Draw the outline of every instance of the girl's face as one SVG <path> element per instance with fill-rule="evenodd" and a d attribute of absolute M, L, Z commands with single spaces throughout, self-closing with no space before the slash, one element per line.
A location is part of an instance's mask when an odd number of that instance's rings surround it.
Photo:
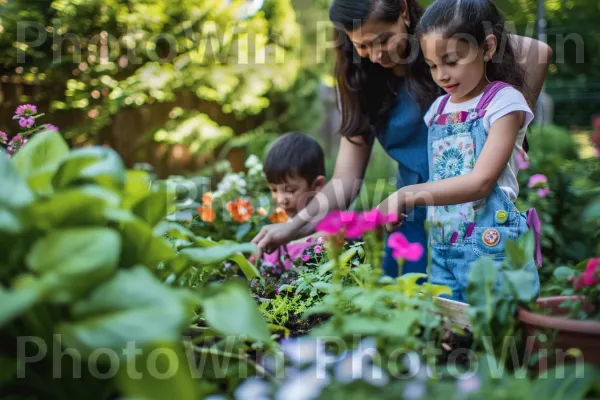
<path fill-rule="evenodd" d="M 420 39 L 420 44 L 425 60 L 429 66 L 434 82 L 451 95 L 452 102 L 463 102 L 475 97 L 483 91 L 488 82 L 485 76 L 485 69 L 484 52 L 480 47 L 465 40 L 454 38 L 446 39 L 440 33 L 432 32 L 423 35 Z"/>
<path fill-rule="evenodd" d="M 396 23 L 390 23 L 379 21 L 366 21 L 358 28 L 352 31 L 346 31 L 349 38 L 353 43 L 360 57 L 365 58 L 369 58 L 373 63 L 377 63 L 386 68 L 393 68 L 401 64 L 405 57 L 408 39 L 408 34 L 407 27 L 410 23 L 408 16 L 408 12 L 404 11 Z"/>

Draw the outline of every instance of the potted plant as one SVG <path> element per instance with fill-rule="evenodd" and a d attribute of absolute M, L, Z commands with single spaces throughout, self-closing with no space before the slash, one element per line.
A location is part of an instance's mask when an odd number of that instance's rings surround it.
<path fill-rule="evenodd" d="M 564 287 L 559 296 L 537 298 L 536 305 L 530 309 L 520 308 L 518 316 L 524 330 L 526 337 L 534 339 L 534 349 L 539 350 L 551 347 L 556 349 L 556 353 L 542 352 L 537 367 L 545 370 L 547 358 L 556 356 L 556 363 L 563 361 L 566 356 L 574 356 L 574 358 L 600 366 L 600 257 L 581 263 L 586 266 L 584 271 L 579 273 L 578 268 L 560 267 L 554 271 L 554 278 Z M 547 340 L 541 340 L 540 333 L 545 334 Z"/>

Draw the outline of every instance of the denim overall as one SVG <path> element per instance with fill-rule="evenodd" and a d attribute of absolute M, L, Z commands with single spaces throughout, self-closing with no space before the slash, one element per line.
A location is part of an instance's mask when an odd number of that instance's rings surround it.
<path fill-rule="evenodd" d="M 486 198 L 473 202 L 444 206 L 433 206 L 428 208 L 428 219 L 431 223 L 429 238 L 432 254 L 432 283 L 447 285 L 453 290 L 453 300 L 465 301 L 465 296 L 470 265 L 480 257 L 490 258 L 499 267 L 505 256 L 505 244 L 507 240 L 516 240 L 531 227 L 535 230 L 539 264 L 539 222 L 534 209 L 521 214 L 497 184 Z M 486 88 L 482 97 L 475 109 L 453 113 L 442 114 L 450 96 L 446 95 L 441 102 L 429 128 L 428 141 L 430 180 L 436 181 L 470 173 L 473 169 L 487 139 L 487 133 L 483 126 L 482 118 L 485 114 L 487 107 L 497 92 L 509 85 L 501 82 L 493 82 Z M 539 290 L 539 280 L 533 254 L 525 268 L 536 272 L 536 289 Z"/>
<path fill-rule="evenodd" d="M 427 154 L 427 126 L 423 120 L 423 113 L 418 104 L 410 95 L 404 77 L 402 79 L 387 126 L 377 134 L 377 138 L 383 148 L 399 165 L 396 185 L 397 189 L 410 185 L 426 182 L 429 176 L 429 170 Z M 403 233 L 410 242 L 420 242 L 425 249 L 427 245 L 427 237 L 425 229 L 426 211 L 425 207 L 416 207 L 414 211 L 410 214 L 397 231 Z M 382 268 L 387 276 L 397 277 L 398 272 L 397 263 L 392 256 L 392 250 L 386 245 Z M 403 273 L 417 272 L 422 273 L 427 273 L 427 257 L 415 262 L 406 262 L 403 266 Z"/>

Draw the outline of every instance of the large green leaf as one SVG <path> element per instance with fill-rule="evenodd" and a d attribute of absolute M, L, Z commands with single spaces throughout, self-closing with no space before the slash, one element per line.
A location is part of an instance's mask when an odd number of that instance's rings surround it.
<path fill-rule="evenodd" d="M 100 348 L 111 349 L 120 353 L 127 347 L 127 343 L 133 341 L 138 348 L 154 343 L 162 342 L 175 343 L 181 340 L 182 331 L 192 315 L 192 305 L 187 297 L 157 280 L 146 267 L 137 266 L 129 270 L 121 270 L 110 280 L 93 291 L 89 297 L 76 303 L 72 309 L 74 322 L 63 323 L 58 329 L 66 343 L 84 354 L 88 354 L 95 349 Z"/>
<path fill-rule="evenodd" d="M 46 236 L 36 241 L 26 258 L 26 263 L 31 270 L 38 273 L 42 276 L 42 281 L 48 285 L 47 289 L 51 291 L 50 296 L 57 301 L 71 301 L 85 291 L 99 284 L 107 278 L 115 271 L 119 258 L 121 244 L 119 235 L 114 231 L 108 228 L 72 228 L 53 231 Z"/>
<path fill-rule="evenodd" d="M 538 292 L 536 288 L 536 283 L 538 279 L 536 271 L 530 271 L 523 269 L 518 270 L 510 270 L 502 271 L 503 279 L 510 285 L 513 296 L 521 302 L 528 302 L 532 300 L 537 296 Z"/>
<path fill-rule="evenodd" d="M 172 199 L 169 199 L 166 192 L 162 191 L 154 191 L 149 194 L 138 202 L 133 208 L 133 212 L 146 222 L 152 227 L 153 227 L 160 221 L 166 217 L 171 204 L 173 203 Z"/>
<path fill-rule="evenodd" d="M 250 295 L 246 285 L 239 281 L 229 281 L 222 284 L 215 284 L 211 285 L 205 289 L 201 297 L 204 310 L 204 314 L 209 326 L 225 335 L 245 335 L 251 339 L 267 343 L 272 341 L 269 334 L 269 330 L 265 321 L 255 302 Z"/>
<path fill-rule="evenodd" d="M 19 288 L 12 290 L 6 290 L 0 289 L 0 328 L 8 322 L 17 317 L 22 313 L 30 308 L 41 298 L 41 291 L 37 288 L 33 286 L 28 286 L 30 287 Z"/>
<path fill-rule="evenodd" d="M 58 132 L 54 131 L 44 131 L 33 136 L 26 146 L 19 150 L 13 158 L 13 162 L 21 175 L 28 178 L 40 174 L 42 174 L 48 178 L 52 176 L 48 174 L 56 170 L 58 163 L 68 156 L 69 152 L 69 148 L 67 144 Z"/>
<path fill-rule="evenodd" d="M 249 280 L 253 278 L 261 278 L 260 273 L 256 267 L 251 263 L 250 263 L 246 257 L 241 254 L 235 254 L 228 259 L 237 264 L 243 272 L 247 279 Z"/>
<path fill-rule="evenodd" d="M 123 244 L 121 259 L 121 266 L 126 267 L 141 264 L 153 268 L 157 267 L 160 263 L 169 261 L 178 256 L 168 242 L 163 238 L 155 236 L 150 226 L 143 221 L 135 217 L 131 219 L 121 221 L 119 225 Z"/>
<path fill-rule="evenodd" d="M 188 248 L 181 250 L 181 254 L 186 256 L 195 262 L 201 265 L 208 265 L 223 262 L 237 253 L 256 253 L 256 247 L 250 243 L 237 244 L 233 243 L 231 244 L 227 244 L 202 248 Z"/>
<path fill-rule="evenodd" d="M 75 226 L 104 225 L 106 219 L 104 215 L 104 211 L 107 206 L 107 199 L 96 193 L 91 187 L 87 192 L 78 188 L 74 188 L 60 192 L 48 198 L 40 199 L 30 204 L 22 213 L 23 219 L 28 220 L 30 225 L 42 229 L 47 230 L 60 227 Z M 101 187 L 95 186 L 100 191 L 104 190 Z"/>
<path fill-rule="evenodd" d="M 19 173 L 12 162 L 4 152 L 0 151 L 0 205 L 9 208 L 19 208 L 24 206 L 33 201 L 34 197 L 24 178 Z"/>
<path fill-rule="evenodd" d="M 135 398 L 149 400 L 175 399 L 180 400 L 196 400 L 200 398 L 198 392 L 199 387 L 191 372 L 186 355 L 181 348 L 181 344 L 167 343 L 149 345 L 140 350 L 140 354 L 132 360 L 130 365 L 135 367 L 134 371 L 139 371 L 139 377 L 132 374 L 130 368 L 120 368 L 117 377 L 117 385 L 123 395 Z"/>
<path fill-rule="evenodd" d="M 82 184 L 93 183 L 99 184 L 105 188 L 121 194 L 124 188 L 125 182 L 125 170 L 122 161 L 117 153 L 113 150 L 101 147 L 92 147 L 73 150 L 65 160 L 60 165 L 52 181 L 54 187 L 60 189 L 72 186 L 78 186 Z"/>
<path fill-rule="evenodd" d="M 592 221 L 597 219 L 600 218 L 600 198 L 598 198 L 588 205 L 584 211 L 583 216 L 583 221 L 586 222 Z"/>
<path fill-rule="evenodd" d="M 126 177 L 123 196 L 123 201 L 122 208 L 131 209 L 136 204 L 150 193 L 151 183 L 147 172 L 139 170 L 128 170 L 126 173 Z"/>
<path fill-rule="evenodd" d="M 19 233 L 22 229 L 22 225 L 18 218 L 10 211 L 0 206 L 0 232 L 6 232 L 14 234 Z"/>
<path fill-rule="evenodd" d="M 485 258 L 481 258 L 472 264 L 468 274 L 467 299 L 470 305 L 469 310 L 469 316 L 472 320 L 478 320 L 483 323 L 489 323 L 493 317 L 494 311 L 494 301 L 492 289 L 498 278 L 498 272 L 492 260 Z"/>
<path fill-rule="evenodd" d="M 169 236 L 173 238 L 186 240 L 189 239 L 194 238 L 194 234 L 192 232 L 178 223 L 164 220 L 158 223 L 154 228 L 153 231 L 156 236 Z"/>

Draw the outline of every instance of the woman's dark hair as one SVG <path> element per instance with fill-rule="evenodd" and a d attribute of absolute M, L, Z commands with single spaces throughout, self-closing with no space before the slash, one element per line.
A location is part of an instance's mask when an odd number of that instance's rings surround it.
<path fill-rule="evenodd" d="M 484 46 L 485 38 L 490 34 L 494 34 L 497 40 L 497 49 L 491 61 L 487 63 L 486 70 L 487 78 L 491 81 L 500 81 L 508 83 L 522 92 L 525 98 L 529 98 L 524 78 L 524 71 L 517 62 L 515 50 L 509 39 L 509 33 L 505 26 L 505 19 L 503 14 L 494 4 L 491 0 L 436 0 L 426 11 L 417 25 L 416 34 L 419 39 L 426 33 L 436 32 L 447 38 L 457 37 L 476 42 L 478 46 Z M 411 90 L 415 96 L 421 96 L 430 89 L 417 81 L 410 81 Z"/>
<path fill-rule="evenodd" d="M 388 121 L 400 78 L 394 74 L 392 70 L 372 62 L 369 58 L 361 58 L 345 31 L 351 31 L 368 20 L 396 23 L 407 6 L 410 23 L 408 30 L 409 38 L 413 37 L 416 25 L 424 11 L 416 0 L 334 0 L 329 11 L 330 20 L 335 24 L 336 44 L 336 57 L 335 72 L 341 105 L 342 118 L 340 132 L 343 136 L 350 137 L 363 136 L 368 142 L 372 141 L 376 134 Z M 420 51 L 417 59 L 411 63 L 415 64 L 408 79 L 418 79 L 425 87 L 430 86 L 429 95 L 418 98 L 422 108 L 426 109 L 436 97 L 438 92 Z M 412 54 L 410 39 L 406 49 L 406 54 Z M 406 59 L 403 54 L 400 59 Z"/>

